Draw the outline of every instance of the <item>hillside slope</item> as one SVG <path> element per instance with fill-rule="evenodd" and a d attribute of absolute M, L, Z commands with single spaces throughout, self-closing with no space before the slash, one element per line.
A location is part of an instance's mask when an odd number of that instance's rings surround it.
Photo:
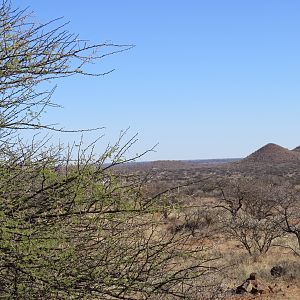
<path fill-rule="evenodd" d="M 242 160 L 241 163 L 272 163 L 270 164 L 277 163 L 296 162 L 300 161 L 300 147 L 295 148 L 294 150 L 290 150 L 273 143 L 269 143 L 251 154 Z"/>

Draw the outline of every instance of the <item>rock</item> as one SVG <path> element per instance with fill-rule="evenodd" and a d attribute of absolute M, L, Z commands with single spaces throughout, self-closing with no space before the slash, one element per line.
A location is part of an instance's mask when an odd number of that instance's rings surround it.
<path fill-rule="evenodd" d="M 249 277 L 239 286 L 236 289 L 236 294 L 244 294 L 246 293 L 254 295 L 261 294 L 265 294 L 270 292 L 270 288 L 257 279 L 257 274 L 255 273 L 251 273 Z"/>
<path fill-rule="evenodd" d="M 271 268 L 270 272 L 272 276 L 276 278 L 279 277 L 283 276 L 285 273 L 285 269 L 281 266 L 275 266 Z"/>

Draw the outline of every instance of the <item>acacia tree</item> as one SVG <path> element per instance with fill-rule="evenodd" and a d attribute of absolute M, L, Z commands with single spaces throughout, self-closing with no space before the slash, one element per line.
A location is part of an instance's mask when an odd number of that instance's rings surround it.
<path fill-rule="evenodd" d="M 287 183 L 280 187 L 277 193 L 277 203 L 276 207 L 279 215 L 280 215 L 280 224 L 284 232 L 297 238 L 298 248 L 300 248 L 300 196 L 298 192 L 291 184 Z"/>
<path fill-rule="evenodd" d="M 5 137 L 13 129 L 39 129 L 43 127 L 59 130 L 38 122 L 42 111 L 48 106 L 56 105 L 50 101 L 53 89 L 43 89 L 46 83 L 54 79 L 71 76 L 78 74 L 92 76 L 102 76 L 111 72 L 112 70 L 102 73 L 91 73 L 86 70 L 86 65 L 110 55 L 130 49 L 133 45 L 99 44 L 91 44 L 70 33 L 66 29 L 66 24 L 58 24 L 59 19 L 51 21 L 45 24 L 37 24 L 26 10 L 13 9 L 9 1 L 3 1 L 0 10 L 0 69 L 1 117 L 0 121 L 1 135 Z"/>
<path fill-rule="evenodd" d="M 160 218 L 161 207 L 157 196 L 149 198 L 143 196 L 140 182 L 114 170 L 114 166 L 124 162 L 124 156 L 136 139 L 123 143 L 121 139 L 99 156 L 94 155 L 93 144 L 85 149 L 50 147 L 48 142 L 40 141 L 24 144 L 19 136 L 20 129 L 36 129 L 63 130 L 40 122 L 41 112 L 48 106 L 52 106 L 51 97 L 53 90 L 43 89 L 47 81 L 78 74 L 99 76 L 104 74 L 91 74 L 84 69 L 87 63 L 130 48 L 126 46 L 106 44 L 90 45 L 65 30 L 65 26 L 56 25 L 55 21 L 44 24 L 36 24 L 26 12 L 12 7 L 9 1 L 3 1 L 0 10 L 0 135 L 1 139 L 0 152 L 0 299 L 150 299 L 199 298 L 205 285 L 202 276 L 212 271 L 211 262 L 214 258 L 206 257 L 202 247 L 197 247 L 190 242 L 191 235 L 187 232 L 178 232 L 171 234 L 164 230 Z"/>
<path fill-rule="evenodd" d="M 219 197 L 218 195 L 219 204 L 214 207 L 222 210 L 221 217 L 222 229 L 227 235 L 241 243 L 251 256 L 255 256 L 263 254 L 267 252 L 277 238 L 283 235 L 281 224 L 281 219 L 276 210 L 278 194 L 278 188 L 271 183 L 263 182 L 252 179 L 236 179 L 219 183 Z"/>

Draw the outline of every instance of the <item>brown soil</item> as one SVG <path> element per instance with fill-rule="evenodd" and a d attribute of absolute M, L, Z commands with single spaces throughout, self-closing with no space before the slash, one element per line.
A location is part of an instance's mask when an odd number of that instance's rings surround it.
<path fill-rule="evenodd" d="M 238 300 L 236 299 L 245 300 L 255 299 L 258 300 L 258 299 L 265 300 L 299 300 L 300 298 L 300 288 L 297 286 L 293 286 L 285 285 L 281 287 L 280 286 L 280 290 L 273 293 L 258 295 L 245 295 L 241 296 L 237 295 L 235 296 L 231 296 L 227 298 L 224 299 L 228 300 Z"/>

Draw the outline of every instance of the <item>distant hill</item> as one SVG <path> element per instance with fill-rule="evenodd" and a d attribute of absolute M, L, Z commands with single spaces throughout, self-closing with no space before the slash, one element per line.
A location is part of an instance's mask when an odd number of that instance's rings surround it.
<path fill-rule="evenodd" d="M 300 146 L 297 147 L 292 150 L 293 151 L 295 151 L 300 152 Z"/>
<path fill-rule="evenodd" d="M 295 148 L 294 150 L 290 150 L 273 143 L 269 143 L 248 156 L 242 160 L 241 159 L 241 163 L 272 163 L 270 164 L 279 163 L 296 162 L 300 161 L 300 147 Z"/>
<path fill-rule="evenodd" d="M 283 163 L 294 164 L 300 164 L 300 146 L 290 150 L 274 143 L 268 143 L 245 158 L 209 159 L 187 160 L 167 160 L 136 162 L 131 162 L 117 166 L 118 169 L 135 171 L 156 170 L 185 170 L 203 168 L 210 168 L 214 167 L 219 168 L 238 167 L 251 167 L 252 164 L 259 164 L 264 168 L 264 164 L 269 165 L 274 165 Z"/>

